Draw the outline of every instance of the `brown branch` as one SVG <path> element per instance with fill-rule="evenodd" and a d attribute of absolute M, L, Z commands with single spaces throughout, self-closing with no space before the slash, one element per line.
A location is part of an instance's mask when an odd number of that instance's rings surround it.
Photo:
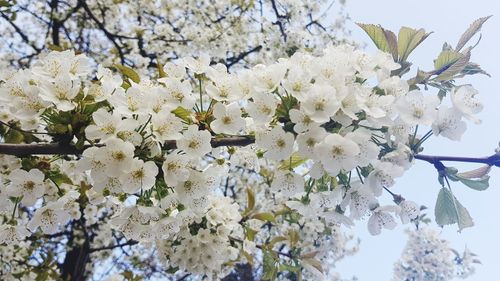
<path fill-rule="evenodd" d="M 31 42 L 27 35 L 23 32 L 23 30 L 12 21 L 5 13 L 1 12 L 0 13 L 1 17 L 5 19 L 14 29 L 19 36 L 21 37 L 22 41 L 29 45 L 32 48 L 37 52 L 35 53 L 40 53 L 41 51 L 41 49 L 37 47 L 36 46 L 33 42 Z"/>
<path fill-rule="evenodd" d="M 435 156 L 429 155 L 418 154 L 414 155 L 414 159 L 425 161 L 432 164 L 437 165 L 435 164 L 444 161 L 458 162 L 479 163 L 487 164 L 487 165 L 500 167 L 500 154 L 494 154 L 490 156 L 486 157 L 466 157 L 444 156 Z"/>
<path fill-rule="evenodd" d="M 20 144 L 0 143 L 0 154 L 14 155 L 20 157 L 31 155 L 58 155 L 56 154 L 65 155 L 74 155 L 81 154 L 82 151 L 71 145 L 64 144 L 58 143 L 47 143 L 25 144 Z"/>
<path fill-rule="evenodd" d="M 99 251 L 108 250 L 112 250 L 117 248 L 121 248 L 127 246 L 132 246 L 138 244 L 139 242 L 134 240 L 130 240 L 124 243 L 118 244 L 116 244 L 111 246 L 107 246 L 103 247 L 95 248 L 90 249 L 90 253 Z"/>
<path fill-rule="evenodd" d="M 237 55 L 238 56 L 231 57 L 227 59 L 226 67 L 229 69 L 232 66 L 236 64 L 247 57 L 249 55 L 255 52 L 259 52 L 262 48 L 262 45 L 259 45 L 245 52 L 243 52 Z"/>
<path fill-rule="evenodd" d="M 125 62 L 125 56 L 121 47 L 116 40 L 117 35 L 114 34 L 107 30 L 103 23 L 99 21 L 95 15 L 93 13 L 90 8 L 84 0 L 79 0 L 78 2 L 83 8 L 89 17 L 94 21 L 97 26 L 105 35 L 108 40 L 114 45 L 118 52 L 120 59 L 121 63 L 124 64 Z"/>
<path fill-rule="evenodd" d="M 53 45 L 58 46 L 60 46 L 60 42 L 59 31 L 61 27 L 61 22 L 56 18 L 54 14 L 57 13 L 59 2 L 58 0 L 51 0 L 50 5 L 51 10 L 50 14 L 51 32 L 52 41 Z"/>
<path fill-rule="evenodd" d="M 285 15 L 281 15 L 278 10 L 278 8 L 275 0 L 271 0 L 272 8 L 277 19 L 276 18 L 276 22 L 271 23 L 274 25 L 278 25 L 279 29 L 285 43 L 287 40 L 287 34 L 285 30 L 284 24 L 282 20 L 289 20 L 289 17 Z"/>
<path fill-rule="evenodd" d="M 80 155 L 83 151 L 92 145 L 86 145 L 83 149 L 79 149 L 70 144 L 54 143 L 17 144 L 0 143 L 0 154 L 13 155 L 19 157 L 34 155 Z M 243 136 L 238 136 L 236 137 L 212 138 L 211 143 L 212 147 L 229 146 L 245 146 L 254 143 L 255 141 L 253 137 Z M 176 149 L 176 141 L 166 141 L 164 147 L 166 149 Z"/>

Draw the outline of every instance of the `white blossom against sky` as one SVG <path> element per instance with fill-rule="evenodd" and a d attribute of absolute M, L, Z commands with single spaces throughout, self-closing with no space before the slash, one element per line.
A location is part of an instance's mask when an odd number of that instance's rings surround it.
<path fill-rule="evenodd" d="M 476 156 L 490 156 L 500 140 L 500 77 L 500 39 L 498 32 L 500 25 L 500 2 L 488 0 L 432 0 L 416 0 L 412 1 L 400 0 L 349 0 L 346 5 L 351 18 L 349 25 L 354 41 L 367 42 L 367 50 L 375 51 L 374 47 L 366 34 L 353 23 L 355 22 L 381 24 L 385 28 L 396 31 L 403 25 L 416 28 L 421 28 L 435 32 L 410 55 L 410 60 L 425 70 L 430 70 L 433 65 L 433 59 L 437 57 L 445 41 L 454 46 L 462 33 L 474 19 L 489 15 L 494 15 L 483 27 L 481 43 L 472 51 L 472 61 L 479 63 L 492 77 L 477 75 L 468 77 L 463 83 L 471 83 L 480 93 L 480 97 L 485 106 L 484 110 L 477 116 L 483 120 L 482 125 L 475 125 L 469 121 L 467 130 L 460 142 L 451 142 L 447 139 L 432 137 L 425 146 L 424 154 L 445 155 Z M 491 171 L 490 188 L 485 191 L 476 191 L 456 183 L 452 185 L 455 196 L 468 209 L 474 220 L 475 226 L 457 234 L 457 226 L 446 226 L 442 232 L 442 237 L 451 241 L 453 247 L 460 252 L 466 246 L 478 255 L 483 265 L 477 265 L 476 274 L 466 280 L 497 280 L 500 273 L 498 258 L 500 251 L 500 169 Z M 382 235 L 373 236 L 369 234 L 365 224 L 359 222 L 354 230 L 362 240 L 359 253 L 340 262 L 337 269 L 344 277 L 357 276 L 360 281 L 383 280 L 391 280 L 393 265 L 400 255 L 406 242 L 405 225 L 400 225 L 393 231 L 384 231 Z M 393 191 L 430 208 L 427 212 L 433 219 L 434 205 L 440 187 L 434 167 L 426 163 L 418 163 L 402 177 L 398 179 Z M 457 168 L 468 169 L 476 166 L 456 164 Z M 439 228 L 433 220 L 432 227 Z"/>

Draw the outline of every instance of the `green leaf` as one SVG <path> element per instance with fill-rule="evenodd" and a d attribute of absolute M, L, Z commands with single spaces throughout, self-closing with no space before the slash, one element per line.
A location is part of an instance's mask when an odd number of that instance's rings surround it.
<path fill-rule="evenodd" d="M 480 18 L 474 21 L 469 27 L 462 35 L 455 49 L 456 51 L 460 51 L 471 38 L 480 30 L 482 26 L 491 16 L 492 15 L 489 16 Z"/>
<path fill-rule="evenodd" d="M 471 171 L 460 173 L 454 168 L 452 169 L 446 169 L 446 174 L 449 179 L 453 181 L 459 181 L 463 184 L 475 190 L 481 191 L 486 190 L 489 186 L 489 176 L 487 175 L 490 170 L 490 166 L 487 165 Z"/>
<path fill-rule="evenodd" d="M 461 74 L 457 77 L 462 77 L 466 75 L 482 74 L 487 76 L 490 77 L 491 77 L 491 75 L 482 69 L 479 64 L 471 62 L 469 62 L 464 68 L 461 72 Z"/>
<path fill-rule="evenodd" d="M 481 191 L 486 190 L 489 186 L 489 176 L 486 176 L 482 178 L 477 180 L 467 179 L 468 178 L 459 177 L 460 182 L 461 182 L 465 185 L 475 190 Z"/>
<path fill-rule="evenodd" d="M 448 189 L 443 187 L 439 192 L 435 208 L 435 218 L 436 222 L 441 226 L 453 224 L 457 223 L 460 231 L 465 228 L 470 227 L 474 225 L 472 218 L 468 212 Z"/>
<path fill-rule="evenodd" d="M 248 227 L 245 227 L 245 231 L 247 240 L 252 241 L 256 240 L 255 239 L 255 235 L 257 234 L 257 231 L 252 229 Z"/>
<path fill-rule="evenodd" d="M 444 51 L 450 53 L 449 55 L 444 55 L 440 62 L 441 53 L 435 63 L 439 61 L 439 62 L 439 64 L 444 63 L 444 64 L 440 69 L 436 68 L 436 74 L 438 75 L 435 79 L 439 81 L 445 81 L 453 79 L 455 75 L 461 73 L 465 68 L 469 62 L 471 54 L 470 51 L 470 47 L 463 53 L 458 53 L 451 51 Z M 445 59 L 450 59 L 449 63 L 446 63 Z"/>
<path fill-rule="evenodd" d="M 13 6 L 13 3 L 10 3 L 10 1 L 2 0 L 0 0 L 0 7 L 9 7 Z"/>
<path fill-rule="evenodd" d="M 175 274 L 178 270 L 179 272 L 179 267 L 170 267 L 165 271 L 170 274 Z"/>
<path fill-rule="evenodd" d="M 437 72 L 442 71 L 443 71 L 452 64 L 458 61 L 462 55 L 458 52 L 454 51 L 444 51 L 439 54 L 438 58 L 434 61 L 434 67 Z"/>
<path fill-rule="evenodd" d="M 361 27 L 367 34 L 371 39 L 379 50 L 381 50 L 385 52 L 390 52 L 389 44 L 387 40 L 386 35 L 384 32 L 384 30 L 380 25 L 368 24 L 357 23 L 357 25 Z"/>
<path fill-rule="evenodd" d="M 159 78 L 163 78 L 168 76 L 166 72 L 165 72 L 163 68 L 165 66 L 158 61 L 157 63 L 157 67 Z"/>
<path fill-rule="evenodd" d="M 52 181 L 58 186 L 59 186 L 64 183 L 71 185 L 73 184 L 73 183 L 70 178 L 66 175 L 61 173 L 58 171 L 50 171 L 47 175 L 48 178 Z"/>
<path fill-rule="evenodd" d="M 481 191 L 486 190 L 489 186 L 489 176 L 485 176 L 479 179 L 470 179 L 462 177 L 458 175 L 448 175 L 448 178 L 453 181 L 459 181 L 465 185 L 475 190 Z"/>
<path fill-rule="evenodd" d="M 402 27 L 399 32 L 398 37 L 398 53 L 400 62 L 406 61 L 411 52 L 423 41 L 432 33 L 426 33 L 424 29 L 418 29 L 418 30 L 407 27 Z"/>
<path fill-rule="evenodd" d="M 245 213 L 249 213 L 254 209 L 255 205 L 255 195 L 254 191 L 250 188 L 248 188 L 246 189 L 247 195 L 247 206 L 245 211 L 243 212 Z"/>
<path fill-rule="evenodd" d="M 384 34 L 387 41 L 388 48 L 388 52 L 393 56 L 394 61 L 398 61 L 398 44 L 396 35 L 392 31 L 384 29 L 383 30 Z"/>
<path fill-rule="evenodd" d="M 262 221 L 275 222 L 277 221 L 272 213 L 265 212 L 261 212 L 263 213 L 258 213 L 252 216 L 252 218 L 257 219 Z"/>
<path fill-rule="evenodd" d="M 4 137 L 4 142 L 7 143 L 19 144 L 19 143 L 23 142 L 24 138 L 24 135 L 20 132 L 17 130 L 12 129 L 8 130 Z"/>
<path fill-rule="evenodd" d="M 253 267 L 254 262 L 253 260 L 253 256 L 246 252 L 247 251 L 242 251 L 242 255 L 246 258 L 247 262 Z"/>
<path fill-rule="evenodd" d="M 125 76 L 133 81 L 133 82 L 138 83 L 140 82 L 140 76 L 131 68 L 124 65 L 122 65 L 114 64 L 113 66 L 118 70 Z"/>
<path fill-rule="evenodd" d="M 171 111 L 172 113 L 186 122 L 188 122 L 188 124 L 191 120 L 191 111 L 188 110 L 180 106 L 175 109 Z"/>
<path fill-rule="evenodd" d="M 303 158 L 297 153 L 293 153 L 290 157 L 289 159 L 281 161 L 280 165 L 279 165 L 278 169 L 283 170 L 293 169 L 303 164 L 308 160 L 304 158 Z"/>
<path fill-rule="evenodd" d="M 262 280 L 275 280 L 277 277 L 279 266 L 276 262 L 274 258 L 268 251 L 264 251 L 263 256 L 263 273 Z"/>

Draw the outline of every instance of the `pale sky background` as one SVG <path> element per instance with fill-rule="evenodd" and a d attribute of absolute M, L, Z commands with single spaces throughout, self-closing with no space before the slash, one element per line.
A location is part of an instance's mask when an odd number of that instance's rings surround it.
<path fill-rule="evenodd" d="M 468 122 L 468 129 L 459 143 L 438 137 L 433 137 L 425 145 L 425 154 L 464 156 L 486 156 L 492 154 L 500 139 L 500 92 L 498 88 L 500 80 L 500 39 L 498 31 L 500 27 L 500 2 L 492 0 L 476 0 L 472 1 L 460 0 L 416 0 L 412 1 L 400 0 L 347 0 L 347 10 L 351 18 L 349 27 L 352 31 L 352 38 L 359 42 L 367 42 L 367 51 L 376 50 L 365 33 L 353 24 L 355 22 L 381 24 L 383 27 L 397 32 L 402 25 L 435 32 L 415 50 L 409 59 L 424 70 L 430 70 L 445 41 L 455 46 L 461 35 L 473 20 L 488 15 L 495 15 L 483 26 L 481 43 L 473 50 L 471 60 L 481 65 L 492 77 L 476 75 L 461 79 L 458 84 L 472 84 L 480 93 L 480 97 L 486 108 L 479 116 L 483 121 L 480 126 Z M 446 226 L 442 231 L 442 237 L 450 241 L 455 249 L 462 251 L 465 246 L 478 255 L 483 265 L 477 265 L 476 274 L 466 280 L 477 281 L 500 280 L 500 167 L 491 172 L 490 187 L 487 191 L 476 191 L 458 183 L 452 183 L 453 192 L 457 198 L 469 211 L 476 225 L 457 234 L 457 226 Z M 367 232 L 366 222 L 357 224 L 354 231 L 361 239 L 360 252 L 352 257 L 348 257 L 337 265 L 337 269 L 343 277 L 357 276 L 360 281 L 391 280 L 393 265 L 400 255 L 406 242 L 405 226 L 400 226 L 394 231 L 383 231 L 381 235 L 373 237 Z M 420 161 L 398 181 L 393 190 L 407 198 L 429 207 L 428 214 L 433 218 L 435 202 L 440 186 L 437 180 L 437 175 L 432 165 Z M 476 166 L 456 164 L 452 166 L 465 170 Z M 433 220 L 432 227 L 440 229 Z"/>

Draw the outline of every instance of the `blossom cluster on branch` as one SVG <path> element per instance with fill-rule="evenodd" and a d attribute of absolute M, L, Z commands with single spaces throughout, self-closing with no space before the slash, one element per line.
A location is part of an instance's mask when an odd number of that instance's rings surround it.
<path fill-rule="evenodd" d="M 482 110 L 477 91 L 470 85 L 454 85 L 452 77 L 469 74 L 450 67 L 458 61 L 445 61 L 432 73 L 419 73 L 412 81 L 403 79 L 410 49 L 403 49 L 398 59 L 383 50 L 370 54 L 349 45 L 328 45 L 321 53 L 295 52 L 290 57 L 236 71 L 228 71 L 227 66 L 204 54 L 180 59 L 158 66 L 158 72 L 148 76 L 125 65 L 95 67 L 87 56 L 70 50 L 51 52 L 41 56 L 31 68 L 2 73 L 0 88 L 0 134 L 7 143 L 34 143 L 43 144 L 72 149 L 72 153 L 62 152 L 52 156 L 22 153 L 0 144 L 0 156 L 0 242 L 14 252 L 5 259 L 0 272 L 6 278 L 31 278 L 38 271 L 29 269 L 44 267 L 48 279 L 60 273 L 73 280 L 82 280 L 95 265 L 86 261 L 108 258 L 105 250 L 130 247 L 153 250 L 158 257 L 155 261 L 160 268 L 151 273 L 185 273 L 209 280 L 218 280 L 231 273 L 236 262 L 262 266 L 261 278 L 265 280 L 303 278 L 307 280 L 334 279 L 335 273 L 329 270 L 337 260 L 356 251 L 357 246 L 345 229 L 366 217 L 369 232 L 374 235 L 420 218 L 420 205 L 391 191 L 396 179 L 411 167 L 423 144 L 432 135 L 458 141 L 465 131 L 467 121 L 479 122 L 475 115 Z M 55 237 L 59 246 L 72 245 L 74 249 L 66 254 L 67 263 L 58 266 L 57 253 L 33 246 L 33 253 L 15 250 Z M 451 191 L 443 187 L 439 208 L 450 208 L 448 202 L 461 212 L 455 219 L 438 216 L 440 225 L 458 223 L 460 229 L 470 226 Z M 468 176 L 435 165 L 443 178 L 464 182 Z M 440 96 L 418 89 L 419 83 L 441 88 Z M 414 40 L 425 39 L 421 32 L 413 30 Z M 429 130 L 422 135 L 418 128 Z M 381 196 L 386 191 L 390 200 Z M 76 270 L 66 267 L 82 266 Z"/>
<path fill-rule="evenodd" d="M 347 16 L 344 10 L 344 1 L 286 1 L 274 0 L 270 1 L 232 0 L 203 1 L 199 0 L 179 1 L 158 0 L 150 1 L 112 0 L 54 0 L 48 1 L 10 0 L 1 5 L 7 5 L 7 10 L 0 9 L 0 30 L 6 43 L 4 49 L 0 47 L 1 64 L 28 66 L 46 49 L 72 48 L 86 53 L 95 62 L 107 65 L 118 63 L 141 68 L 145 66 L 156 66 L 158 59 L 166 60 L 198 54 L 202 50 L 209 50 L 214 60 L 222 62 L 227 66 L 239 65 L 257 61 L 271 61 L 297 49 L 310 48 L 321 46 L 345 33 L 344 23 Z M 336 19 L 330 19 L 333 13 Z"/>

